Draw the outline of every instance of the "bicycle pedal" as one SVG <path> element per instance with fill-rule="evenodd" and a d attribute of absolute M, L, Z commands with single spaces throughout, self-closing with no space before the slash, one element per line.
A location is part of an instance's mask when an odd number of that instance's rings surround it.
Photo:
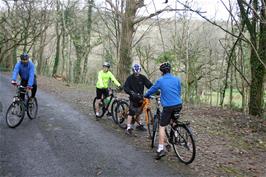
<path fill-rule="evenodd" d="M 167 152 L 170 152 L 171 150 L 171 145 L 169 144 L 168 143 L 165 147 Z"/>

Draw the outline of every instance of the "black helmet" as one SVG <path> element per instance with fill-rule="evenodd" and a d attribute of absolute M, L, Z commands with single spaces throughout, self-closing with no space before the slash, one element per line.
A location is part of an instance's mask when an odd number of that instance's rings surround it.
<path fill-rule="evenodd" d="M 108 62 L 104 62 L 103 64 L 103 68 L 104 67 L 110 68 L 110 63 Z"/>
<path fill-rule="evenodd" d="M 171 69 L 171 67 L 170 63 L 166 62 L 164 64 L 163 62 L 160 66 L 160 71 L 164 73 L 162 74 L 170 73 Z"/>
<path fill-rule="evenodd" d="M 20 55 L 20 59 L 23 60 L 28 60 L 29 59 L 29 55 L 26 53 L 22 53 L 24 54 Z"/>

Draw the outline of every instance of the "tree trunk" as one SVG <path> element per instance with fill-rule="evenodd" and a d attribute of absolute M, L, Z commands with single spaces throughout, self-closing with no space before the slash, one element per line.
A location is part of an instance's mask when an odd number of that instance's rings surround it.
<path fill-rule="evenodd" d="M 263 91 L 264 93 L 263 85 L 265 72 L 265 68 L 261 62 L 260 62 L 255 53 L 254 49 L 252 49 L 251 54 L 250 60 L 251 68 L 251 82 L 250 93 L 249 110 L 249 114 L 257 116 L 262 116 L 263 110 Z M 259 39 L 259 43 L 258 52 L 262 62 L 266 63 L 266 26 L 265 21 L 261 20 L 260 23 Z M 266 14 L 265 6 L 265 2 L 266 1 L 262 0 L 262 6 L 260 14 L 261 19 L 265 20 Z M 254 31 L 253 31 L 256 35 L 256 22 L 255 13 L 254 16 L 254 21 L 253 23 L 254 27 Z M 252 40 L 253 45 L 256 46 L 256 41 Z M 255 37 L 251 39 L 256 39 Z M 257 9 L 256 7 L 255 5 L 255 9 Z"/>
<path fill-rule="evenodd" d="M 88 10 L 87 19 L 88 17 L 87 22 L 87 34 L 88 52 L 86 53 L 90 53 L 90 48 L 91 48 L 90 44 L 91 40 L 91 36 L 92 20 L 92 9 L 94 2 L 94 0 L 88 0 Z M 86 77 L 88 69 L 88 54 L 86 54 L 84 59 L 83 74 L 83 79 L 84 83 L 86 81 Z"/>
<path fill-rule="evenodd" d="M 58 19 L 56 22 L 56 38 L 57 36 L 56 41 L 56 53 L 53 69 L 52 74 L 53 76 L 57 73 L 60 57 L 60 42 L 61 38 L 60 29 L 59 30 L 60 25 L 59 24 L 58 25 L 59 21 Z M 60 7 L 59 0 L 57 0 L 57 18 L 59 18 L 60 12 Z"/>
<path fill-rule="evenodd" d="M 130 73 L 130 66 L 132 63 L 132 59 L 131 55 L 132 47 L 131 49 L 133 36 L 134 30 L 134 18 L 136 14 L 136 9 L 137 9 L 135 0 L 126 0 L 126 6 L 125 13 L 122 18 L 122 27 L 121 42 L 120 53 L 120 57 L 118 65 L 118 80 L 124 83 L 126 79 Z"/>
<path fill-rule="evenodd" d="M 59 29 L 57 28 L 59 28 L 57 24 L 56 31 L 57 38 L 56 47 L 56 52 L 54 64 L 53 68 L 52 75 L 55 75 L 57 73 L 60 57 L 60 46 L 61 34 L 59 34 Z"/>
<path fill-rule="evenodd" d="M 81 63 L 83 56 L 82 52 L 83 54 L 83 52 L 81 48 L 82 47 L 79 47 L 77 43 L 75 46 L 75 43 L 74 45 L 76 49 L 76 56 L 77 58 L 75 62 L 74 69 L 74 83 L 79 83 L 81 78 L 80 79 L 81 73 Z"/>

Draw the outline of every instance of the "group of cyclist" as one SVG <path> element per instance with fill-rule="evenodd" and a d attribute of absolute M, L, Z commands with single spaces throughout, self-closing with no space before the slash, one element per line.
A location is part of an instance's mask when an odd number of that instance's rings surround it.
<path fill-rule="evenodd" d="M 127 120 L 127 127 L 125 133 L 128 135 L 132 135 L 133 126 L 132 123 L 132 117 L 136 115 L 136 120 L 138 123 L 136 129 L 145 130 L 145 127 L 140 122 L 140 116 L 142 112 L 142 108 L 143 98 L 150 98 L 150 96 L 156 93 L 160 92 L 161 104 L 163 108 L 159 125 L 159 143 L 156 155 L 156 159 L 160 159 L 162 157 L 166 155 L 165 144 L 165 128 L 170 122 L 172 116 L 174 112 L 180 112 L 182 108 L 181 89 L 181 81 L 179 77 L 176 77 L 171 74 L 171 65 L 167 62 L 160 65 L 159 69 L 162 76 L 156 81 L 154 85 L 151 82 L 151 81 L 141 74 L 141 66 L 138 64 L 132 64 L 132 74 L 127 78 L 123 87 L 125 92 L 129 95 L 130 104 L 129 108 L 129 112 Z M 110 64 L 104 63 L 103 68 L 98 74 L 98 79 L 96 89 L 97 98 L 101 99 L 103 97 L 107 96 L 108 92 L 108 86 L 109 80 L 114 81 L 115 85 L 119 87 L 122 85 L 114 78 L 113 74 L 109 71 L 110 67 Z M 98 83 L 103 81 L 104 79 L 106 84 L 101 84 L 100 88 Z M 144 87 L 145 87 L 149 90 L 144 94 Z M 100 96 L 99 89 L 103 90 L 102 91 Z M 104 77 L 100 77 L 105 73 Z M 98 109 L 96 112 L 97 117 L 97 113 Z"/>
<path fill-rule="evenodd" d="M 132 135 L 133 126 L 132 123 L 132 117 L 136 115 L 136 120 L 138 123 L 137 129 L 141 130 L 145 130 L 145 127 L 141 124 L 140 120 L 140 116 L 142 112 L 142 107 L 143 97 L 148 98 L 152 95 L 159 91 L 160 91 L 161 104 L 163 108 L 159 125 L 159 144 L 157 150 L 156 159 L 160 159 L 162 157 L 166 155 L 165 144 L 164 146 L 165 136 L 165 127 L 170 123 L 173 112 L 179 111 L 182 109 L 181 88 L 181 82 L 180 78 L 176 77 L 171 74 L 171 65 L 168 63 L 164 63 L 160 65 L 159 69 L 162 75 L 153 85 L 149 79 L 145 76 L 141 74 L 141 66 L 138 64 L 133 64 L 132 69 L 133 73 L 127 78 L 123 87 L 124 91 L 129 95 L 130 104 L 129 108 L 129 112 L 127 120 L 127 125 L 125 133 L 128 135 Z M 29 56 L 27 53 L 23 53 L 20 57 L 20 61 L 16 64 L 13 71 L 11 83 L 17 86 L 17 76 L 20 75 L 21 79 L 21 85 L 25 87 L 32 92 L 31 96 L 34 97 L 36 93 L 37 89 L 37 84 L 36 77 L 34 71 L 34 64 L 29 60 Z M 97 97 L 96 108 L 96 116 L 99 115 L 99 103 L 102 97 L 107 97 L 108 93 L 109 81 L 113 81 L 116 86 L 121 88 L 121 85 L 110 71 L 110 65 L 108 62 L 104 62 L 102 70 L 98 72 L 98 79 L 96 85 L 96 93 Z M 144 94 L 144 87 L 145 87 L 149 90 Z M 25 95 L 21 95 L 23 100 L 24 96 Z"/>

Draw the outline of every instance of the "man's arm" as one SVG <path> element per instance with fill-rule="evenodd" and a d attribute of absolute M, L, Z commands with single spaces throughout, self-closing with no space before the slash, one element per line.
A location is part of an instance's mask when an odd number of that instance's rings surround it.
<path fill-rule="evenodd" d="M 34 83 L 34 73 L 35 69 L 33 68 L 35 68 L 33 63 L 30 63 L 29 79 L 28 84 L 29 88 L 30 86 L 31 88 Z"/>
<path fill-rule="evenodd" d="M 125 83 L 123 88 L 126 93 L 130 95 L 131 95 L 133 91 L 129 88 L 130 80 L 130 78 L 128 77 Z"/>
<path fill-rule="evenodd" d="M 112 73 L 110 71 L 109 74 L 110 72 L 110 77 L 112 81 L 113 81 L 116 86 L 120 87 L 121 85 L 116 79 Z"/>
<path fill-rule="evenodd" d="M 12 76 L 12 80 L 15 81 L 17 80 L 17 76 L 19 72 L 20 63 L 17 63 L 14 68 Z"/>
<path fill-rule="evenodd" d="M 151 83 L 149 79 L 148 80 L 146 76 L 144 76 L 144 83 L 145 87 L 149 89 L 150 88 L 151 88 L 153 84 Z"/>
<path fill-rule="evenodd" d="M 153 94 L 157 92 L 160 88 L 160 82 L 158 79 L 155 84 L 148 90 L 144 96 L 145 97 L 149 97 Z"/>

